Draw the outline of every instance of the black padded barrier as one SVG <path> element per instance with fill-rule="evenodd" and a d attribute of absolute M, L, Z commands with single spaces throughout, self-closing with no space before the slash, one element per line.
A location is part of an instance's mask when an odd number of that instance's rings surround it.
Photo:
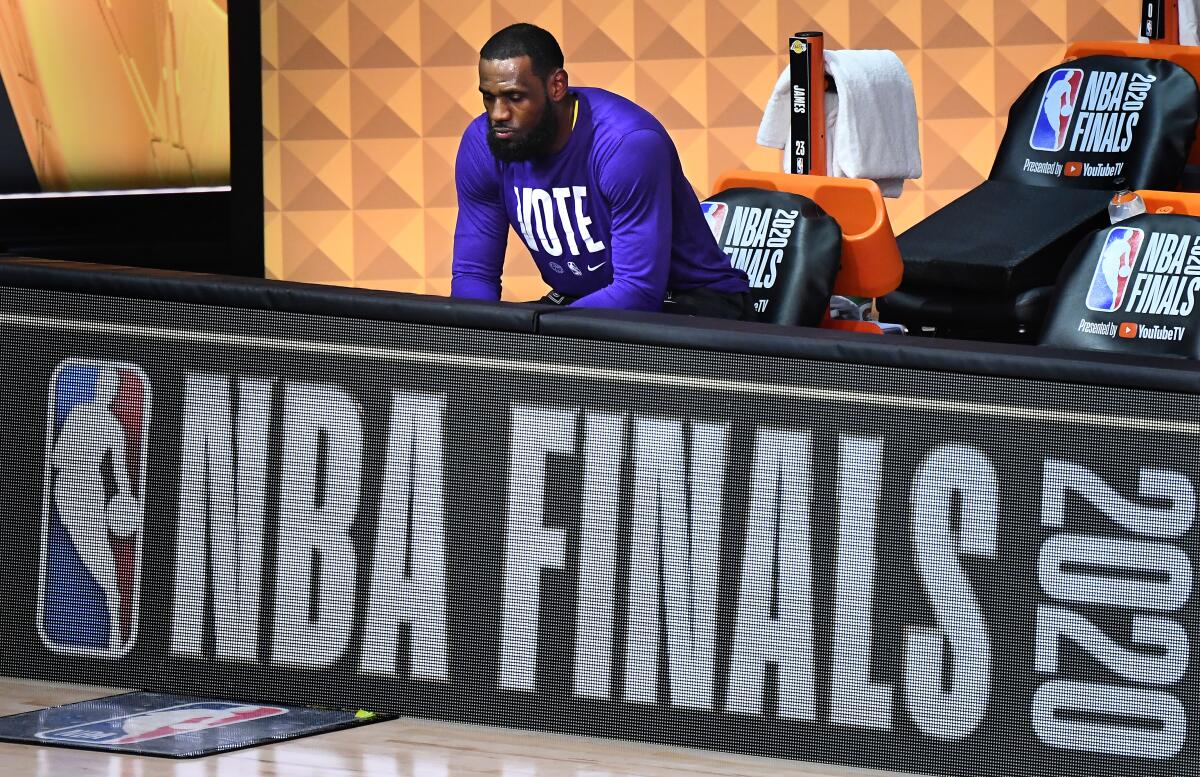
<path fill-rule="evenodd" d="M 811 328 L 797 331 L 767 324 L 684 317 L 658 313 L 555 308 L 539 314 L 538 330 L 542 335 L 651 346 L 681 352 L 702 351 L 838 363 L 857 371 L 858 380 L 871 380 L 876 367 L 894 368 L 933 374 L 944 373 L 1037 380 L 1102 387 L 1142 389 L 1189 393 L 1200 391 L 1200 364 L 1183 363 L 1151 355 L 1090 353 L 1063 348 L 972 342 L 947 339 L 885 337 Z"/>
<path fill-rule="evenodd" d="M 758 319 L 773 324 L 817 326 L 825 314 L 840 265 L 842 233 L 839 224 L 811 199 L 797 194 L 750 188 L 731 188 L 715 194 L 702 203 L 707 222 L 721 248 L 730 258 L 732 266 L 746 272 Z"/>
<path fill-rule="evenodd" d="M 344 289 L 335 286 L 240 277 L 22 257 L 0 258 L 0 285 L 25 288 L 40 288 L 101 295 L 279 312 L 297 312 L 378 320 L 399 320 L 504 331 L 535 332 L 537 312 L 555 306 L 521 305 L 361 289 Z"/>
<path fill-rule="evenodd" d="M 257 700 L 337 706 L 933 774 L 1181 775 L 1197 760 L 1197 694 L 1192 654 L 1198 420 L 1189 364 L 1160 359 L 1126 360 L 1141 389 L 1088 384 L 1088 371 L 1112 358 L 1045 351 L 1061 378 L 998 378 L 987 366 L 1030 359 L 1039 349 L 1000 349 L 946 370 L 947 343 L 912 348 L 907 365 L 885 364 L 884 350 L 909 351 L 896 340 L 677 318 L 661 344 L 594 340 L 605 321 L 618 339 L 637 339 L 620 315 L 567 311 L 540 315 L 541 334 L 24 288 L 0 288 L 0 354 L 9 368 L 0 388 L 6 431 L 0 492 L 9 518 L 0 524 L 0 658 L 9 674 Z M 628 316 L 645 331 L 669 316 Z M 772 354 L 784 330 L 798 346 Z"/>
<path fill-rule="evenodd" d="M 1200 255 L 1200 218 L 1178 215 L 1143 214 L 1097 232 L 1080 242 L 1064 267 L 1041 343 L 1062 347 L 1136 354 L 1149 354 L 1200 359 Z"/>

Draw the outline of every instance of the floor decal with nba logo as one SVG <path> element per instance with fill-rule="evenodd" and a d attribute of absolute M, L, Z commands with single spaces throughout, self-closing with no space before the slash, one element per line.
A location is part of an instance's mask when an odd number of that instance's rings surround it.
<path fill-rule="evenodd" d="M 138 691 L 0 717 L 0 741 L 175 758 L 201 757 L 388 720 L 394 717 L 374 713 L 237 702 Z"/>

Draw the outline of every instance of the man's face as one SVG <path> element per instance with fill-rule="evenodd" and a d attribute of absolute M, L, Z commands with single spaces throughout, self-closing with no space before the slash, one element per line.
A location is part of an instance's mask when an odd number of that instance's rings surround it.
<path fill-rule="evenodd" d="M 549 96 L 546 83 L 534 73 L 529 58 L 523 57 L 501 60 L 479 60 L 480 89 L 489 123 L 488 144 L 491 151 L 499 159 L 506 162 L 523 161 L 545 155 L 552 146 L 558 131 L 558 121 Z"/>

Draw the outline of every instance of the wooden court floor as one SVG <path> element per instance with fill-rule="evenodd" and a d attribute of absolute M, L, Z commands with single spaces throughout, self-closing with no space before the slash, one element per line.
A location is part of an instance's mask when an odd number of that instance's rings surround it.
<path fill-rule="evenodd" d="M 184 761 L 155 758 L 120 756 L 79 750 L 0 743 L 0 775 L 30 777 L 345 777 L 364 775 L 382 777 L 886 777 L 889 773 L 850 769 L 609 740 L 495 728 L 401 719 L 212 757 Z M 124 689 L 0 678 L 0 713 L 5 715 L 117 693 Z"/>

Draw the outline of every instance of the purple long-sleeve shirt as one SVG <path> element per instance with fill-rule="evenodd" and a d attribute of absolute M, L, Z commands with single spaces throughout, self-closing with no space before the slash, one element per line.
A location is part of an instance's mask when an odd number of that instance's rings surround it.
<path fill-rule="evenodd" d="M 717 245 L 667 132 L 652 115 L 624 97 L 597 88 L 574 88 L 579 104 L 577 121 L 565 147 L 553 155 L 525 162 L 501 163 L 487 147 L 488 118 L 481 114 L 467 128 L 458 151 L 456 174 L 459 210 L 454 243 L 452 296 L 499 300 L 501 274 L 510 224 L 526 243 L 545 282 L 558 293 L 579 298 L 575 305 L 588 307 L 660 310 L 666 292 L 706 287 L 731 294 L 749 290 L 745 274 L 735 269 Z"/>

